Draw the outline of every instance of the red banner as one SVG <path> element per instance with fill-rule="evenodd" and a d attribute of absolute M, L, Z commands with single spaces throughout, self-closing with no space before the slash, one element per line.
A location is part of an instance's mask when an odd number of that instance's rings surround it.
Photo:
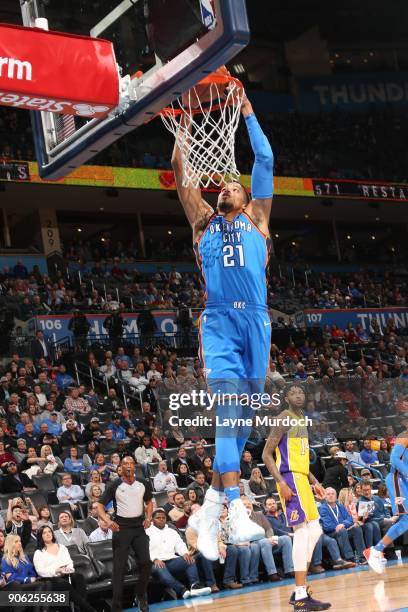
<path fill-rule="evenodd" d="M 57 32 L 50 32 L 34 28 L 0 24 L 0 105 L 31 110 L 44 111 L 86 117 L 100 118 L 106 116 L 119 103 L 119 78 L 113 45 L 109 41 Z"/>

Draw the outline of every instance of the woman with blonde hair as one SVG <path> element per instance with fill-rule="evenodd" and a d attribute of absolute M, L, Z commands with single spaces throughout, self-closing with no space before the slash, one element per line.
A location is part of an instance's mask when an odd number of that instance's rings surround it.
<path fill-rule="evenodd" d="M 90 503 L 99 502 L 100 498 L 102 494 L 102 490 L 100 486 L 100 484 L 92 484 L 90 488 L 90 493 L 88 497 Z"/>
<path fill-rule="evenodd" d="M 104 492 L 106 484 L 102 482 L 102 478 L 98 470 L 92 470 L 90 474 L 90 480 L 87 484 L 85 488 L 85 494 L 88 499 L 91 493 L 91 489 L 93 485 L 98 485 L 101 489 L 102 493 Z"/>
<path fill-rule="evenodd" d="M 40 453 L 41 461 L 40 463 L 43 473 L 48 474 L 52 474 L 59 469 L 63 470 L 63 464 L 60 458 L 54 456 L 51 446 L 46 444 L 41 447 Z"/>
<path fill-rule="evenodd" d="M 251 475 L 249 481 L 249 487 L 251 491 L 255 496 L 260 495 L 264 495 L 268 493 L 268 488 L 266 483 L 259 468 L 255 468 L 251 470 Z"/>
<path fill-rule="evenodd" d="M 1 572 L 6 580 L 7 584 L 13 583 L 17 583 L 16 588 L 23 584 L 29 584 L 34 583 L 37 579 L 33 566 L 24 552 L 21 541 L 20 536 L 12 534 L 9 534 L 5 540 L 3 557 L 1 563 Z"/>

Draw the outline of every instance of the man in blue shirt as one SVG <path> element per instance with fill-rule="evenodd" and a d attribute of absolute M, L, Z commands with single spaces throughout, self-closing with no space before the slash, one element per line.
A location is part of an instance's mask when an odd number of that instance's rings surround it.
<path fill-rule="evenodd" d="M 368 466 L 379 462 L 377 452 L 371 449 L 371 440 L 367 439 L 363 441 L 363 448 L 360 453 L 361 461 Z"/>
<path fill-rule="evenodd" d="M 112 417 L 112 422 L 106 428 L 112 430 L 113 434 L 113 439 L 116 440 L 122 440 L 126 438 L 126 434 L 125 430 L 120 424 L 121 419 L 121 415 L 119 414 L 114 414 Z"/>
<path fill-rule="evenodd" d="M 343 558 L 347 560 L 351 560 L 355 557 L 351 545 L 351 541 L 356 551 L 357 562 L 363 565 L 368 564 L 363 554 L 365 547 L 363 532 L 360 526 L 354 523 L 353 519 L 345 507 L 337 502 L 337 495 L 336 490 L 330 487 L 325 490 L 325 501 L 322 502 L 319 508 L 320 520 L 324 533 L 336 539 Z"/>
<path fill-rule="evenodd" d="M 56 376 L 56 377 L 55 381 L 59 390 L 63 390 L 67 389 L 67 388 L 75 385 L 75 382 L 72 376 L 66 372 L 66 368 L 62 363 L 59 367 L 59 370 Z"/>

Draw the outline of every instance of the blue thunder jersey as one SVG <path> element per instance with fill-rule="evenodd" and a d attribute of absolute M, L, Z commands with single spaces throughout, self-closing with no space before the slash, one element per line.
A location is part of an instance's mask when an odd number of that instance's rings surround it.
<path fill-rule="evenodd" d="M 267 300 L 266 267 L 268 260 L 270 241 L 257 227 L 244 211 L 237 215 L 233 221 L 226 221 L 223 216 L 215 214 L 210 220 L 201 238 L 195 245 L 196 258 L 202 274 L 206 293 L 207 307 L 223 305 L 239 309 L 245 309 L 254 306 L 266 308 Z"/>

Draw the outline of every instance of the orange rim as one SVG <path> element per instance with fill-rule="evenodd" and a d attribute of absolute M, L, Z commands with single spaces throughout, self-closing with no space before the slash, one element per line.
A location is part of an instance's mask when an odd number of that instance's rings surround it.
<path fill-rule="evenodd" d="M 213 84 L 218 85 L 228 85 L 232 83 L 236 84 L 240 89 L 243 89 L 243 85 L 240 80 L 228 75 L 224 75 L 216 73 L 212 73 L 197 83 L 194 87 L 200 86 L 204 86 Z M 219 110 L 227 105 L 227 101 L 221 101 L 216 104 L 212 104 L 211 106 L 205 106 L 193 109 L 190 109 L 189 114 L 195 115 L 204 113 L 202 111 L 215 111 Z M 182 108 L 165 107 L 157 115 L 165 115 L 180 116 L 186 114 L 186 111 Z"/>

